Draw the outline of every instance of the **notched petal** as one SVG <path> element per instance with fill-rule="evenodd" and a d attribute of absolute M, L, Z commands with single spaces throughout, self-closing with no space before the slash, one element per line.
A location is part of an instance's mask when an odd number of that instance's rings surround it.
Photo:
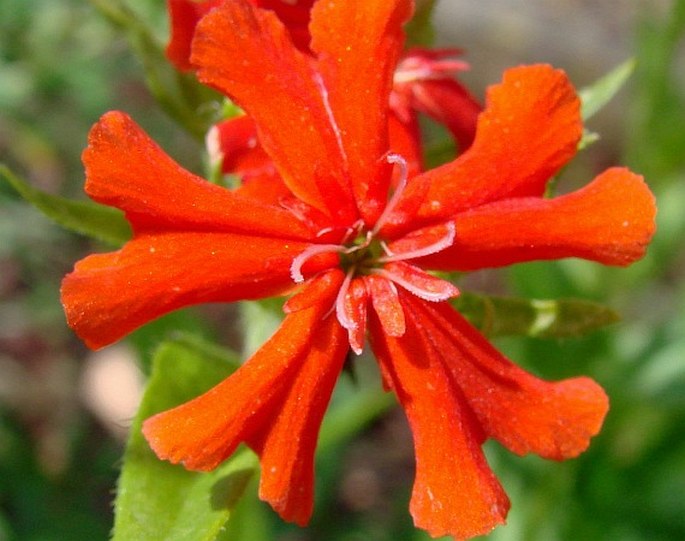
<path fill-rule="evenodd" d="M 316 330 L 321 324 L 322 310 L 317 306 L 288 316 L 273 337 L 231 376 L 204 394 L 175 408 L 158 414 L 146 420 L 143 425 L 143 432 L 151 447 L 160 458 L 175 463 L 181 463 L 189 470 L 210 471 L 231 455 L 240 442 L 253 439 L 277 416 L 287 395 L 310 351 Z"/>
<path fill-rule="evenodd" d="M 342 369 L 348 348 L 345 332 L 334 317 L 328 317 L 311 330 L 312 340 L 302 367 L 288 388 L 287 395 L 264 429 L 247 443 L 259 454 L 262 467 L 258 497 L 271 504 L 283 519 L 305 526 L 312 514 L 314 489 L 314 456 L 320 425 L 336 382 Z"/>
<path fill-rule="evenodd" d="M 391 262 L 384 265 L 383 268 L 375 270 L 374 273 L 387 279 L 399 285 L 408 291 L 425 300 L 433 302 L 437 302 L 446 300 L 459 294 L 459 290 L 451 283 L 431 275 L 417 267 L 403 262 Z"/>
<path fill-rule="evenodd" d="M 370 316 L 370 334 L 372 346 L 390 386 L 395 392 L 407 416 L 413 435 L 416 460 L 416 477 L 412 493 L 410 508 L 416 526 L 425 529 L 434 537 L 450 535 L 458 539 L 464 539 L 487 533 L 504 522 L 509 506 L 509 500 L 486 462 L 480 446 L 483 440 L 482 432 L 459 387 L 455 386 L 443 364 L 442 355 L 422 333 L 423 320 L 411 308 L 407 313 L 407 330 L 400 339 L 387 336 L 378 317 Z M 416 299 L 413 304 L 424 302 Z"/>
<path fill-rule="evenodd" d="M 173 160 L 126 114 L 116 111 L 105 114 L 89 132 L 88 145 L 82 157 L 86 172 L 86 192 L 93 200 L 124 210 L 136 233 L 167 231 L 193 231 L 238 232 L 284 238 L 312 238 L 315 233 L 304 225 L 296 216 L 284 209 L 256 198 L 239 195 L 209 182 L 185 170 Z"/>
<path fill-rule="evenodd" d="M 405 203 L 413 208 L 418 195 L 429 186 L 416 219 L 423 223 L 452 217 L 455 213 L 487 203 L 507 198 L 527 196 L 541 196 L 553 175 L 575 155 L 578 142 L 582 134 L 579 99 L 564 72 L 547 65 L 534 65 L 513 68 L 506 71 L 501 84 L 491 87 L 488 91 L 485 109 L 479 117 L 474 141 L 467 151 L 452 162 L 418 175 L 407 191 L 397 211 L 404 211 Z"/>
<path fill-rule="evenodd" d="M 138 327 L 164 314 L 181 307 L 210 302 L 231 302 L 239 300 L 263 298 L 288 292 L 294 286 L 290 274 L 292 260 L 307 247 L 306 243 L 223 233 L 168 233 L 136 237 L 117 252 L 92 255 L 77 263 L 73 271 L 64 278 L 61 291 L 62 300 L 69 324 L 89 347 L 96 349 L 112 343 Z M 332 254 L 323 254 L 308 260 L 305 270 L 314 273 L 337 265 L 338 257 Z"/>
<path fill-rule="evenodd" d="M 321 273 L 305 283 L 302 289 L 285 302 L 284 309 L 285 313 L 293 313 L 311 306 L 320 303 L 322 298 L 329 298 L 338 292 L 344 280 L 345 276 L 341 270 L 336 268 Z"/>
<path fill-rule="evenodd" d="M 418 313 L 422 324 L 422 330 L 439 351 L 456 385 L 460 387 L 467 401 L 487 435 L 498 440 L 510 450 L 520 455 L 534 453 L 548 459 L 561 460 L 576 457 L 588 447 L 591 438 L 599 432 L 608 409 L 608 399 L 601 387 L 589 378 L 581 377 L 555 382 L 544 381 L 519 368 L 501 354 L 459 314 L 447 304 L 426 305 L 407 297 L 413 313 Z"/>
<path fill-rule="evenodd" d="M 340 289 L 336 302 L 336 314 L 340 323 L 348 332 L 350 346 L 357 355 L 361 354 L 363 349 L 366 332 L 367 307 L 368 295 L 363 278 L 353 278 L 348 274 Z"/>
<path fill-rule="evenodd" d="M 397 290 L 393 283 L 386 279 L 375 275 L 369 275 L 364 277 L 367 290 L 370 295 L 373 307 L 381 323 L 386 334 L 390 336 L 397 337 L 402 336 L 406 330 L 405 321 L 404 310 L 399 300 Z"/>
<path fill-rule="evenodd" d="M 191 60 L 198 68 L 198 79 L 228 95 L 248 113 L 255 122 L 261 144 L 290 190 L 302 200 L 330 216 L 342 219 L 342 215 L 354 222 L 353 205 L 338 138 L 331 123 L 311 57 L 295 48 L 284 25 L 273 12 L 259 9 L 244 1 L 225 2 L 202 19 L 196 29 Z M 322 193 L 318 184 L 324 171 L 337 198 L 335 207 L 330 207 L 329 193 Z"/>
<path fill-rule="evenodd" d="M 638 260 L 643 256 L 655 230 L 656 205 L 654 197 L 642 178 L 626 169 L 615 167 L 607 170 L 582 189 L 553 199 L 531 198 L 517 198 L 490 204 L 455 216 L 457 232 L 456 240 L 450 248 L 424 258 L 420 264 L 432 269 L 463 271 L 507 265 L 519 262 L 578 257 L 609 265 L 625 266 Z"/>

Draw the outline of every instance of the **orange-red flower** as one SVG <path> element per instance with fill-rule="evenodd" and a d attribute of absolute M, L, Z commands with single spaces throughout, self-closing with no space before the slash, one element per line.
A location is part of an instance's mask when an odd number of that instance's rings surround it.
<path fill-rule="evenodd" d="M 185 71 L 193 69 L 190 59 L 192 41 L 196 25 L 203 16 L 216 7 L 229 0 L 167 0 L 167 6 L 170 22 L 170 39 L 166 49 L 167 58 L 180 70 Z M 303 50 L 307 50 L 309 45 L 310 37 L 308 29 L 309 15 L 314 0 L 249 0 L 254 6 L 274 11 L 287 27 L 294 44 Z"/>
<path fill-rule="evenodd" d="M 474 137 L 477 117 L 482 108 L 479 102 L 453 75 L 468 68 L 468 64 L 458 59 L 460 51 L 453 49 L 432 50 L 415 48 L 404 53 L 394 72 L 390 101 L 389 136 L 395 147 L 402 150 L 412 176 L 423 168 L 418 115 L 422 112 L 448 128 L 461 152 L 468 148 Z M 270 161 L 257 142 L 256 127 L 249 117 L 242 116 L 221 121 L 211 128 L 207 139 L 212 163 L 220 164 L 223 172 L 236 174 L 245 182 L 261 176 L 270 169 Z M 172 33 L 167 48 L 167 57 L 179 70 L 190 70 L 194 67 L 190 59 L 192 38 L 199 20 L 217 6 L 234 0 L 167 0 Z M 253 5 L 272 10 L 285 25 L 295 45 L 304 52 L 311 53 L 310 46 L 311 37 L 308 26 L 313 0 L 249 0 Z"/>
<path fill-rule="evenodd" d="M 395 392 L 412 426 L 417 470 L 410 508 L 416 524 L 435 536 L 447 534 L 463 538 L 485 533 L 504 521 L 510 502 L 486 462 L 480 445 L 491 437 L 518 455 L 532 452 L 557 461 L 579 455 L 599 430 L 609 405 L 602 389 L 585 376 L 549 383 L 528 374 L 496 351 L 446 300 L 459 293 L 452 284 L 429 274 L 427 270 L 471 270 L 532 260 L 580 257 L 610 265 L 627 265 L 641 257 L 654 231 L 655 201 L 641 177 L 623 168 L 610 168 L 577 192 L 550 199 L 542 197 L 548 180 L 574 155 L 582 132 L 578 98 L 563 72 L 544 65 L 508 69 L 501 83 L 489 89 L 485 111 L 479 116 L 473 145 L 455 161 L 409 178 L 405 161 L 388 137 L 388 102 L 403 41 L 402 24 L 411 16 L 411 0 L 317 1 L 311 12 L 311 55 L 296 48 L 275 13 L 257 8 L 247 0 L 234 0 L 214 9 L 197 27 L 192 59 L 201 80 L 227 94 L 253 118 L 261 146 L 278 174 L 232 192 L 208 183 L 177 166 L 126 114 L 115 112 L 105 115 L 92 129 L 84 156 L 89 197 L 125 211 L 135 235 L 120 251 L 86 257 L 63 282 L 62 296 L 69 323 L 91 348 L 103 347 L 155 317 L 182 306 L 205 302 L 225 302 L 294 293 L 285 304 L 286 317 L 277 332 L 235 374 L 202 396 L 147 420 L 143 432 L 158 456 L 194 470 L 212 470 L 244 441 L 259 455 L 261 463 L 260 495 L 285 519 L 305 525 L 312 513 L 314 451 L 320 422 L 349 349 L 361 352 L 367 334 L 387 387 Z"/>

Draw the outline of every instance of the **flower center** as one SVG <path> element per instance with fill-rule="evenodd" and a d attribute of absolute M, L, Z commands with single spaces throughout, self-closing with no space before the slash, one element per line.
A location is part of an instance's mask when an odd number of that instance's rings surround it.
<path fill-rule="evenodd" d="M 403 336 L 405 327 L 403 311 L 396 285 L 427 301 L 434 302 L 443 301 L 458 294 L 457 288 L 450 283 L 431 275 L 408 261 L 441 251 L 453 244 L 456 232 L 454 224 L 450 222 L 422 229 L 388 246 L 379 236 L 380 231 L 397 205 L 407 182 L 407 163 L 400 155 L 390 154 L 386 159 L 391 163 L 399 166 L 399 181 L 383 212 L 371 230 L 365 229 L 361 221 L 351 226 L 340 244 L 312 244 L 294 259 L 290 268 L 293 282 L 304 283 L 302 268 L 306 261 L 319 254 L 334 252 L 340 254 L 340 267 L 346 275 L 336 298 L 334 309 L 340 324 L 348 330 L 350 346 L 358 354 L 362 352 L 366 323 L 366 306 L 369 299 L 387 334 L 391 336 Z"/>
<path fill-rule="evenodd" d="M 389 163 L 398 165 L 400 169 L 400 179 L 394 192 L 372 230 L 367 232 L 363 231 L 361 222 L 354 225 L 348 232 L 348 236 L 357 233 L 355 240 L 349 247 L 345 245 L 345 239 L 341 245 L 323 244 L 310 246 L 294 259 L 291 268 L 291 276 L 294 282 L 299 283 L 303 282 L 302 267 L 306 261 L 317 254 L 335 252 L 341 253 L 342 268 L 348 272 L 355 272 L 362 268 L 369 269 L 373 268 L 373 262 L 379 259 L 383 250 L 389 257 L 391 254 L 382 241 L 378 240 L 376 236 L 396 206 L 407 183 L 408 171 L 406 160 L 398 154 L 389 154 L 385 157 Z M 360 263 L 365 264 L 358 267 Z"/>
<path fill-rule="evenodd" d="M 368 234 L 359 235 L 351 245 L 344 251 L 340 254 L 341 267 L 346 274 L 351 271 L 355 274 L 368 274 L 374 268 L 378 267 L 378 260 L 384 253 L 382 242 Z"/>

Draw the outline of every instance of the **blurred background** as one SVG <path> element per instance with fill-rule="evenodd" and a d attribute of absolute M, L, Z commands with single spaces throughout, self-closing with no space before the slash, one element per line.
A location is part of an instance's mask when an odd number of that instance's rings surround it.
<path fill-rule="evenodd" d="M 436 12 L 436 44 L 461 47 L 472 69 L 462 78 L 480 98 L 486 86 L 499 80 L 504 67 L 546 61 L 566 70 L 578 88 L 586 86 L 628 58 L 636 57 L 638 67 L 620 94 L 588 123 L 602 138 L 578 156 L 559 186 L 584 183 L 610 164 L 623 164 L 644 175 L 659 199 L 658 233 L 645 259 L 628 269 L 605 268 L 576 260 L 520 265 L 504 271 L 479 273 L 469 278 L 469 287 L 532 298 L 578 297 L 602 302 L 621 312 L 622 322 L 579 339 L 547 340 L 528 338 L 497 339 L 497 345 L 519 364 L 550 380 L 585 373 L 604 385 L 613 403 L 603 431 L 580 459 L 560 463 L 512 456 L 490 441 L 485 448 L 513 503 L 507 526 L 486 537 L 493 540 L 557 540 L 678 541 L 685 537 L 685 241 L 685 2 L 676 0 L 491 0 L 487 2 L 439 0 Z M 59 301 L 59 283 L 77 259 L 104 246 L 56 227 L 20 199 L 4 183 L 0 185 L 0 541 L 107 540 L 112 524 L 112 501 L 128 423 L 134 414 L 150 352 L 173 328 L 184 327 L 226 346 L 239 347 L 235 307 L 212 307 L 178 313 L 136 333 L 129 341 L 98 353 L 89 352 L 66 327 Z M 0 4 L 0 160 L 33 185 L 54 194 L 82 198 L 83 173 L 79 158 L 90 126 L 108 109 L 128 111 L 177 161 L 194 171 L 203 172 L 202 144 L 178 128 L 162 111 L 146 88 L 142 68 L 124 36 L 86 0 L 3 0 Z M 248 528 L 242 540 L 424 540 L 428 536 L 413 529 L 407 507 L 414 469 L 411 438 L 400 413 L 391 409 L 345 445 L 329 448 L 319 455 L 316 512 L 308 530 L 283 524 L 264 506 L 249 510 L 249 521 L 260 522 L 259 533 Z M 130 0 L 129 6 L 165 41 L 166 15 L 163 0 Z"/>

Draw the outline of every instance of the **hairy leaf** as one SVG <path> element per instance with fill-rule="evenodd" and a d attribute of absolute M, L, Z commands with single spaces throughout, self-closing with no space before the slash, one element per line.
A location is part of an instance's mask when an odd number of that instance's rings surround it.
<path fill-rule="evenodd" d="M 223 539 L 223 533 L 235 507 L 258 468 L 257 457 L 247 449 L 240 450 L 214 471 L 207 473 L 189 472 L 179 465 L 173 465 L 159 460 L 150 449 L 141 432 L 142 421 L 153 414 L 177 405 L 199 395 L 232 373 L 239 366 L 236 355 L 194 338 L 187 337 L 161 344 L 154 357 L 152 372 L 141 405 L 132 425 L 117 492 L 113 541 L 183 541 L 187 540 L 212 541 Z"/>
<path fill-rule="evenodd" d="M 529 300 L 525 299 L 479 295 L 470 293 L 463 293 L 451 302 L 456 308 L 487 336 L 518 335 L 549 338 L 561 338 L 581 336 L 620 320 L 618 314 L 610 308 L 594 302 L 576 299 L 543 300 L 537 299 Z"/>

